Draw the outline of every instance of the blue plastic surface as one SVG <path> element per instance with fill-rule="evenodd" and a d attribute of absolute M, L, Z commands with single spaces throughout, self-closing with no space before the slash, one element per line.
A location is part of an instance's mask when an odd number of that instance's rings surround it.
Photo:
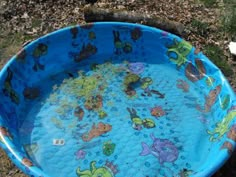
<path fill-rule="evenodd" d="M 235 94 L 221 72 L 208 58 L 185 41 L 175 35 L 153 28 L 137 24 L 105 22 L 69 27 L 49 34 L 32 42 L 24 48 L 4 67 L 0 73 L 0 145 L 18 167 L 30 176 L 45 177 L 164 177 L 205 177 L 210 176 L 223 165 L 234 149 L 236 138 L 236 103 Z"/>

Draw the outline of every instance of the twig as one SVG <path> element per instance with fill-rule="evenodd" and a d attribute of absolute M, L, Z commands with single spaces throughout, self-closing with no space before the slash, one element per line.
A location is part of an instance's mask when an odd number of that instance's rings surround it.
<path fill-rule="evenodd" d="M 178 22 L 171 21 L 160 17 L 151 15 L 138 13 L 125 11 L 106 9 L 92 7 L 88 7 L 84 9 L 84 13 L 85 21 L 88 22 L 110 21 L 118 21 L 135 23 L 139 23 L 158 28 L 173 33 L 177 35 L 183 36 L 184 34 L 184 29 L 185 29 L 184 25 Z"/>

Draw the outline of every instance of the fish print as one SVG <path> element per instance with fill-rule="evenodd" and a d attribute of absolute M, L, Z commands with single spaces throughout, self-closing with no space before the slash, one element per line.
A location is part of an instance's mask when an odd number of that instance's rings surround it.
<path fill-rule="evenodd" d="M 89 43 L 87 45 L 83 44 L 81 51 L 79 53 L 77 52 L 69 52 L 69 56 L 73 58 L 75 62 L 81 62 L 81 61 L 86 59 L 97 53 L 97 47 Z"/>
<path fill-rule="evenodd" d="M 74 111 L 74 116 L 77 117 L 80 122 L 83 118 L 84 116 L 84 114 L 85 114 L 83 109 L 79 106 L 77 106 Z"/>
<path fill-rule="evenodd" d="M 203 112 L 205 113 L 210 112 L 210 111 L 212 107 L 215 103 L 221 91 L 222 87 L 223 86 L 219 85 L 214 89 L 212 89 L 209 93 L 207 97 L 205 97 L 205 101 L 204 108 L 203 108 L 199 105 L 197 104 L 196 106 L 197 110 L 201 111 L 199 112 Z"/>
<path fill-rule="evenodd" d="M 26 87 L 23 92 L 24 97 L 27 99 L 28 99 L 32 100 L 37 98 L 37 96 L 38 98 L 40 94 L 40 90 L 38 88 L 34 87 Z"/>
<path fill-rule="evenodd" d="M 48 50 L 48 46 L 42 43 L 39 43 L 35 49 L 34 48 L 33 55 L 34 63 L 33 70 L 36 71 L 40 70 L 44 70 L 45 66 L 40 63 L 39 60 L 41 56 L 42 58 L 42 56 L 47 54 Z"/>
<path fill-rule="evenodd" d="M 65 130 L 65 126 L 64 128 L 62 121 L 59 119 L 55 117 L 53 117 L 50 119 L 51 121 L 55 126 L 55 127 L 64 131 Z"/>
<path fill-rule="evenodd" d="M 92 139 L 102 135 L 110 131 L 111 131 L 112 127 L 110 124 L 105 124 L 101 122 L 99 122 L 96 126 L 94 123 L 91 129 L 91 130 L 86 133 L 85 132 L 82 136 L 82 140 L 86 142 L 91 141 Z"/>
<path fill-rule="evenodd" d="M 139 39 L 142 35 L 142 32 L 140 28 L 137 27 L 132 30 L 131 31 L 131 38 L 135 41 Z"/>
<path fill-rule="evenodd" d="M 177 148 L 170 140 L 166 139 L 162 139 L 156 138 L 152 133 L 150 136 L 153 141 L 153 144 L 150 146 L 149 146 L 144 142 L 142 142 L 142 152 L 139 154 L 142 156 L 152 155 L 156 157 L 159 161 L 160 164 L 163 165 L 163 163 L 168 162 L 173 162 L 177 160 L 179 153 Z"/>
<path fill-rule="evenodd" d="M 226 149 L 229 155 L 233 155 L 232 154 L 234 150 L 233 144 L 231 142 L 227 141 L 225 142 L 224 143 L 221 147 L 220 149 L 222 149 L 220 150 Z"/>
<path fill-rule="evenodd" d="M 177 81 L 176 87 L 177 85 L 177 89 L 178 88 L 183 90 L 183 92 L 189 92 L 189 85 L 186 81 L 179 79 Z"/>
<path fill-rule="evenodd" d="M 75 39 L 76 39 L 79 31 L 77 27 L 75 26 L 71 28 L 70 31 L 72 35 L 72 38 Z"/>
<path fill-rule="evenodd" d="M 86 155 L 86 152 L 84 150 L 80 149 L 81 150 L 78 150 L 75 154 L 77 160 L 80 159 L 84 159 Z"/>
<path fill-rule="evenodd" d="M 16 55 L 16 60 L 21 62 L 25 62 L 26 58 L 26 50 L 24 48 L 20 50 Z"/>
<path fill-rule="evenodd" d="M 13 73 L 11 69 L 9 68 L 7 68 L 7 74 L 3 87 L 4 85 L 2 92 L 3 90 L 4 95 L 8 96 L 11 100 L 13 102 L 16 104 L 19 104 L 20 100 L 19 96 L 15 90 L 14 89 L 12 85 Z"/>
<path fill-rule="evenodd" d="M 221 101 L 220 105 L 223 110 L 224 110 L 229 106 L 230 102 L 231 98 L 230 100 L 230 95 L 228 94 L 226 95 L 225 95 Z"/>
<path fill-rule="evenodd" d="M 7 137 L 12 140 L 13 138 L 11 134 L 9 132 L 7 128 L 0 126 L 0 133 L 3 137 Z M 3 140 L 0 135 L 0 142 L 3 142 Z"/>
<path fill-rule="evenodd" d="M 162 99 L 165 98 L 165 94 L 162 93 L 156 90 L 151 90 L 151 93 L 158 95 L 158 97 Z"/>
<path fill-rule="evenodd" d="M 157 118 L 160 117 L 164 116 L 165 114 L 166 116 L 166 113 L 162 108 L 161 106 L 157 106 L 151 109 L 151 115 Z"/>

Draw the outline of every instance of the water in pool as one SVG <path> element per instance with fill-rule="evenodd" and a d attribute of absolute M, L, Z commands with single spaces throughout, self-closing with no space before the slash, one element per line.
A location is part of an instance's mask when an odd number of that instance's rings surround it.
<path fill-rule="evenodd" d="M 213 115 L 206 114 L 203 96 L 207 91 L 197 89 L 182 73 L 173 67 L 162 64 L 148 64 L 144 62 L 130 62 L 124 61 L 115 63 L 108 61 L 102 64 L 93 64 L 87 67 L 75 68 L 53 76 L 43 81 L 43 93 L 44 97 L 39 99 L 35 104 L 27 105 L 30 109 L 20 128 L 20 140 L 28 154 L 35 164 L 40 164 L 40 168 L 46 173 L 54 177 L 137 177 L 177 176 L 190 175 L 208 158 L 200 154 L 208 154 L 211 145 L 207 135 L 206 127 L 211 126 L 208 117 Z"/>

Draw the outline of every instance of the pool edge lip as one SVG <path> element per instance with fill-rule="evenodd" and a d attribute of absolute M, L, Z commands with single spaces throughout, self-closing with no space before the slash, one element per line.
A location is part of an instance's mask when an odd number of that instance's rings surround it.
<path fill-rule="evenodd" d="M 22 47 L 22 49 L 26 49 L 38 42 L 45 39 L 49 36 L 51 36 L 61 32 L 70 30 L 72 26 L 73 27 L 78 27 L 85 26 L 89 24 L 93 24 L 97 26 L 111 25 L 122 26 L 126 26 L 139 27 L 143 29 L 148 29 L 155 32 L 162 32 L 163 30 L 153 27 L 140 24 L 136 23 L 120 22 L 115 22 L 107 21 L 105 22 L 95 22 L 79 25 L 79 24 L 66 27 L 57 30 L 49 33 L 38 38 L 34 40 Z M 4 139 L 2 144 L 0 141 L 0 148 L 1 148 L 6 152 L 8 156 L 14 164 L 26 174 L 30 174 L 27 171 L 28 167 L 25 165 L 21 163 L 20 159 L 24 158 L 18 151 L 14 151 L 14 149 L 16 149 L 14 144 L 8 139 L 10 138 L 4 137 L 0 132 L 0 138 Z M 223 166 L 225 162 L 229 159 L 230 155 L 227 153 L 223 151 L 218 155 L 217 162 L 212 165 L 211 168 L 209 168 L 201 172 L 199 174 L 207 177 L 212 175 L 219 169 Z M 228 81 L 224 75 L 218 67 L 207 57 L 206 57 L 210 63 L 211 64 L 216 67 L 219 71 L 218 75 L 221 77 L 229 89 L 231 95 L 233 95 L 233 100 L 236 100 L 236 96 Z M 12 64 L 16 59 L 16 54 L 10 58 L 10 59 L 3 67 L 0 71 L 0 79 L 6 71 L 8 67 L 12 65 Z M 50 177 L 42 171 L 39 167 L 35 166 L 34 166 L 30 168 L 30 172 L 34 175 L 40 176 L 42 175 L 45 177 Z M 169 34 L 178 39 L 182 40 L 183 39 L 178 36 L 174 34 L 170 33 Z M 193 177 L 201 177 L 203 176 L 195 175 L 190 175 Z M 0 127 L 3 123 L 4 124 L 2 120 L 0 118 Z M 233 142 L 234 151 L 235 149 L 235 142 Z M 9 152 L 5 151 L 6 148 Z M 13 156 L 9 155 L 12 154 Z"/>

